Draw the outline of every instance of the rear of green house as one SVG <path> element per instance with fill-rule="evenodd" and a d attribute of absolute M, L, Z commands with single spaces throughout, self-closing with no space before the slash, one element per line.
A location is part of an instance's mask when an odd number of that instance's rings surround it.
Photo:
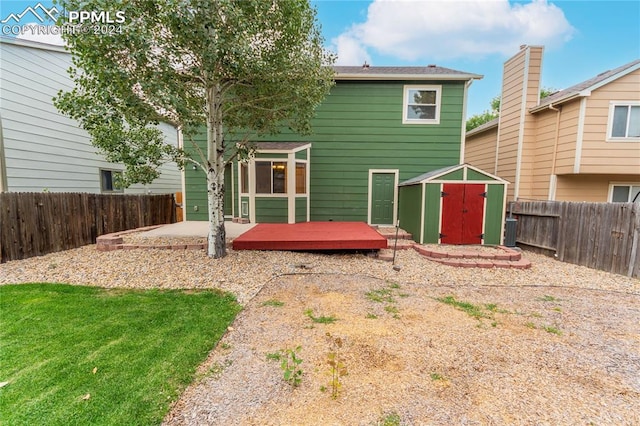
<path fill-rule="evenodd" d="M 421 67 L 336 67 L 336 84 L 318 109 L 312 124 L 313 134 L 303 137 L 284 128 L 282 133 L 255 141 L 258 149 L 254 159 L 245 164 L 234 162 L 225 169 L 225 216 L 229 219 L 261 223 L 269 222 L 292 223 L 311 221 L 361 221 L 373 225 L 392 225 L 398 220 L 398 184 L 423 173 L 462 163 L 466 95 L 471 82 L 482 76 L 435 66 Z M 185 206 L 187 220 L 207 220 L 206 181 L 203 171 L 186 168 L 185 173 Z M 205 147 L 204 134 L 199 144 Z"/>

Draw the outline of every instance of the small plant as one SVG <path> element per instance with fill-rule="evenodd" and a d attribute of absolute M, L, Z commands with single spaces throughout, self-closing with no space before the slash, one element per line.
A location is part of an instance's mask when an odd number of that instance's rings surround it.
<path fill-rule="evenodd" d="M 370 313 L 369 312 L 366 316 L 367 319 L 377 319 L 378 317 L 377 315 Z"/>
<path fill-rule="evenodd" d="M 228 350 L 232 347 L 231 346 L 230 344 L 225 342 L 221 344 L 221 348 L 224 350 Z"/>
<path fill-rule="evenodd" d="M 531 322 L 527 322 L 526 324 L 525 322 L 525 327 L 532 328 L 530 329 L 535 329 L 537 328 L 535 324 Z"/>
<path fill-rule="evenodd" d="M 276 352 L 272 353 L 267 353 L 266 355 L 266 359 L 270 361 L 280 361 L 282 357 L 281 352 Z"/>
<path fill-rule="evenodd" d="M 557 328 L 553 326 L 542 326 L 541 328 L 547 332 L 552 334 L 561 335 L 562 335 L 562 332 Z"/>
<path fill-rule="evenodd" d="M 215 363 L 210 367 L 205 375 L 210 376 L 216 379 L 219 379 L 226 368 L 232 365 L 232 360 L 226 359 L 222 364 L 218 362 Z"/>
<path fill-rule="evenodd" d="M 541 298 L 539 298 L 536 300 L 547 302 L 551 302 L 557 301 L 561 300 L 556 298 L 553 296 L 549 295 L 545 295 Z"/>
<path fill-rule="evenodd" d="M 487 310 L 491 312 L 496 312 L 497 310 L 497 305 L 495 304 L 485 304 L 486 311 Z"/>
<path fill-rule="evenodd" d="M 395 289 L 399 289 L 400 287 L 401 286 L 397 283 L 394 282 L 390 283 L 389 288 Z"/>
<path fill-rule="evenodd" d="M 440 374 L 436 372 L 432 372 L 430 375 L 430 378 L 435 381 L 442 380 L 444 380 L 444 377 Z"/>
<path fill-rule="evenodd" d="M 555 307 L 553 308 L 552 309 L 552 310 L 558 312 L 562 312 L 562 309 L 559 307 Z"/>
<path fill-rule="evenodd" d="M 384 415 L 377 424 L 377 426 L 400 426 L 401 422 L 400 416 L 395 412 L 394 412 Z"/>
<path fill-rule="evenodd" d="M 275 299 L 271 299 L 262 303 L 262 306 L 266 306 L 279 307 L 284 306 L 284 302 Z"/>
<path fill-rule="evenodd" d="M 313 310 L 309 309 L 308 309 L 304 311 L 304 314 L 310 318 L 314 323 L 329 324 L 331 324 L 337 321 L 338 319 L 332 316 L 321 316 L 317 317 L 313 315 Z"/>
<path fill-rule="evenodd" d="M 301 350 L 301 346 L 298 346 L 294 349 L 286 349 L 281 351 L 282 356 L 281 361 L 281 368 L 283 372 L 283 377 L 285 381 L 289 382 L 291 386 L 296 387 L 300 385 L 302 379 L 303 371 L 300 367 L 300 364 L 304 361 L 298 356 L 298 352 Z"/>
<path fill-rule="evenodd" d="M 396 302 L 395 301 L 392 296 L 392 292 L 389 288 L 384 288 L 386 289 L 372 290 L 364 294 L 368 299 L 374 302 L 381 303 L 385 302 L 390 303 Z"/>
<path fill-rule="evenodd" d="M 338 354 L 338 350 L 342 348 L 343 342 L 340 337 L 334 337 L 329 333 L 325 333 L 329 340 L 330 346 L 332 351 L 327 354 L 327 363 L 330 367 L 329 371 L 331 376 L 329 387 L 331 390 L 331 397 L 336 400 L 342 385 L 340 378 L 348 374 L 346 367 L 339 358 Z"/>
<path fill-rule="evenodd" d="M 399 311 L 397 307 L 393 305 L 388 305 L 384 308 L 386 312 L 393 314 L 395 314 L 399 313 Z"/>
<path fill-rule="evenodd" d="M 474 318 L 479 320 L 482 318 L 490 318 L 482 309 L 480 306 L 474 305 L 468 302 L 457 301 L 454 296 L 448 296 L 441 298 L 436 298 L 436 300 L 454 307 L 465 312 L 470 316 Z"/>

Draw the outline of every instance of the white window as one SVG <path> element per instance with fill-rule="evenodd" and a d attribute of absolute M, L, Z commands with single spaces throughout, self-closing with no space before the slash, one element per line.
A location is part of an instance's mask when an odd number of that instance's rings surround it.
<path fill-rule="evenodd" d="M 100 169 L 100 183 L 102 192 L 117 192 L 121 193 L 123 190 L 118 181 L 122 176 L 122 172 L 112 170 Z"/>
<path fill-rule="evenodd" d="M 640 102 L 611 102 L 610 107 L 608 124 L 607 137 L 607 141 L 640 141 Z"/>
<path fill-rule="evenodd" d="M 613 184 L 610 186 L 609 199 L 610 202 L 640 202 L 640 183 L 635 183 L 633 184 Z"/>
<path fill-rule="evenodd" d="M 403 107 L 403 124 L 439 124 L 440 120 L 441 98 L 441 86 L 437 85 L 409 85 L 404 86 Z"/>
<path fill-rule="evenodd" d="M 287 162 L 267 161 L 255 161 L 256 181 L 256 194 L 287 194 Z"/>

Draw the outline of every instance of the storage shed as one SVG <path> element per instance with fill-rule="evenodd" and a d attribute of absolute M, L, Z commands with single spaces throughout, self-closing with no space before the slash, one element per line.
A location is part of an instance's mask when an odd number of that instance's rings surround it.
<path fill-rule="evenodd" d="M 504 230 L 507 181 L 467 164 L 461 164 L 432 171 L 415 177 L 399 184 L 399 210 L 398 215 L 401 228 L 411 233 L 416 241 L 422 244 L 472 244 L 495 245 L 502 244 Z"/>

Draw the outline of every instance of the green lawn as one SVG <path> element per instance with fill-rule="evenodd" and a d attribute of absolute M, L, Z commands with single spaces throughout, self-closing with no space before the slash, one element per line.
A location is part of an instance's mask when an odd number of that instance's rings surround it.
<path fill-rule="evenodd" d="M 0 286 L 0 382 L 9 382 L 0 388 L 0 425 L 86 425 L 91 424 L 110 425 L 159 424 L 173 401 L 193 378 L 196 367 L 202 362 L 240 310 L 233 296 L 213 291 L 148 291 L 114 290 L 58 284 L 24 284 Z"/>

